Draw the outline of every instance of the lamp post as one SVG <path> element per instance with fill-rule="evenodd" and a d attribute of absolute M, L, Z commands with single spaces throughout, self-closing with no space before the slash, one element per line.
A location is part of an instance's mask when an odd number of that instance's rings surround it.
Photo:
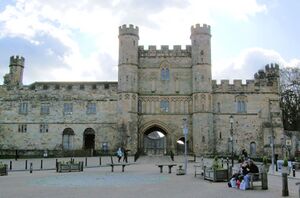
<path fill-rule="evenodd" d="M 231 164 L 232 162 L 232 167 L 234 166 L 234 162 L 233 147 L 233 126 L 234 120 L 232 115 L 231 114 L 229 118 L 230 124 L 230 133 L 231 147 L 231 162 L 232 160 Z"/>
<path fill-rule="evenodd" d="M 187 119 L 185 118 L 183 118 L 183 126 L 184 142 L 185 149 L 184 154 L 184 171 L 186 175 L 187 173 L 187 161 L 188 163 L 187 156 L 187 136 L 188 132 Z"/>

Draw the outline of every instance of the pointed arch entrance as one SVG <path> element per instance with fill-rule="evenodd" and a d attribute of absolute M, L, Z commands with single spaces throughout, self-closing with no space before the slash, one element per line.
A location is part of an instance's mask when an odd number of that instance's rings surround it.
<path fill-rule="evenodd" d="M 167 150 L 167 132 L 162 128 L 158 126 L 155 125 L 150 127 L 143 133 L 143 145 L 144 153 L 147 155 L 162 155 L 166 154 Z"/>
<path fill-rule="evenodd" d="M 85 129 L 85 130 L 83 134 L 83 145 L 84 149 L 94 149 L 95 147 L 95 132 L 92 128 L 89 128 Z"/>

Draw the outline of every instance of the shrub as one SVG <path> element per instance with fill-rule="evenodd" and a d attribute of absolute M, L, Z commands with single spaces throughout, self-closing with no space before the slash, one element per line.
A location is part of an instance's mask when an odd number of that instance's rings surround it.
<path fill-rule="evenodd" d="M 286 167 L 288 166 L 288 161 L 286 157 L 283 162 L 283 166 Z"/>
<path fill-rule="evenodd" d="M 268 161 L 267 157 L 265 155 L 263 158 L 263 164 L 266 165 L 267 165 Z"/>

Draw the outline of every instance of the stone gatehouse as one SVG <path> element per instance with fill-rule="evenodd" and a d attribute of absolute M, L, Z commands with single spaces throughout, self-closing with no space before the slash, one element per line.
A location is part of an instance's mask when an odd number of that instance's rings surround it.
<path fill-rule="evenodd" d="M 211 30 L 209 25 L 196 25 L 191 27 L 191 44 L 184 47 L 176 45 L 172 47 L 166 46 L 150 46 L 146 49 L 139 45 L 139 28 L 132 25 L 119 27 L 119 47 L 118 82 L 37 82 L 24 86 L 22 82 L 25 59 L 19 56 L 11 56 L 9 66 L 9 73 L 4 76 L 4 84 L 0 86 L 0 150 L 7 150 L 80 150 L 115 151 L 119 146 L 123 146 L 130 150 L 132 154 L 139 150 L 147 154 L 165 154 L 171 151 L 175 153 L 182 153 L 183 143 L 187 142 L 189 151 L 198 155 L 215 153 L 224 154 L 231 153 L 232 147 L 237 154 L 244 149 L 253 156 L 271 153 L 270 140 L 273 134 L 275 141 L 275 149 L 279 145 L 283 130 L 279 105 L 279 67 L 275 64 L 266 65 L 264 70 L 257 71 L 252 80 L 247 80 L 245 85 L 241 80 L 235 80 L 231 85 L 228 80 L 222 80 L 220 85 L 212 79 L 211 70 Z M 188 134 L 185 141 L 183 133 L 183 119 L 187 119 Z"/>

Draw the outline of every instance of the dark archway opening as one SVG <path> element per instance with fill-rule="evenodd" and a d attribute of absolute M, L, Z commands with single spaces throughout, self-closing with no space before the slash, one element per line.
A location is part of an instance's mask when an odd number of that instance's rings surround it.
<path fill-rule="evenodd" d="M 144 133 L 144 139 L 143 137 L 144 143 L 144 153 L 147 155 L 162 155 L 166 154 L 167 148 L 167 136 L 166 138 L 167 133 L 162 129 L 159 127 L 155 126 L 150 128 Z"/>
<path fill-rule="evenodd" d="M 87 128 L 84 132 L 84 149 L 94 149 L 95 147 L 95 131 L 91 128 Z"/>

